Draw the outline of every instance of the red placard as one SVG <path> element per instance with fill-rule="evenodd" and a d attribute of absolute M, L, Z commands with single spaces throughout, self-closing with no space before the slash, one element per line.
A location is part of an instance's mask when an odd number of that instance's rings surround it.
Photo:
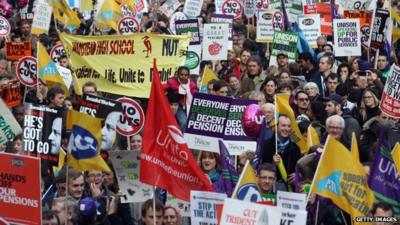
<path fill-rule="evenodd" d="M 304 5 L 304 14 L 320 14 L 321 20 L 321 34 L 328 36 L 332 36 L 332 8 L 330 3 L 323 2 L 325 3 L 319 3 L 315 5 Z M 336 5 L 336 9 L 339 9 L 339 5 Z"/>
<path fill-rule="evenodd" d="M 2 165 L 0 180 L 0 217 L 13 224 L 41 225 L 41 214 L 40 167 L 40 159 L 26 156 L 3 153 L 0 153 L 0 165 Z"/>
<path fill-rule="evenodd" d="M 31 42 L 7 42 L 6 45 L 6 59 L 9 60 L 18 60 L 26 56 L 30 56 L 32 55 L 32 51 Z"/>

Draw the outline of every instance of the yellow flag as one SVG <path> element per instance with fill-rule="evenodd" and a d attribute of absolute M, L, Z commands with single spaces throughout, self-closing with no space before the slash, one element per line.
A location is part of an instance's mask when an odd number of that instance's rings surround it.
<path fill-rule="evenodd" d="M 249 162 L 249 160 L 247 160 L 239 179 L 234 190 L 231 198 L 247 201 L 256 202 L 263 200 L 261 198 L 260 189 L 259 189 L 256 175 L 252 166 Z"/>
<path fill-rule="evenodd" d="M 374 195 L 367 184 L 367 178 L 363 166 L 359 163 L 356 162 L 349 150 L 338 141 L 330 136 L 328 136 L 325 146 L 314 177 L 312 188 L 312 192 L 329 199 L 335 204 L 353 217 L 370 215 L 369 214 L 375 201 Z"/>
<path fill-rule="evenodd" d="M 66 128 L 72 132 L 69 139 L 68 148 L 67 160 L 67 164 L 77 170 L 82 171 L 91 170 L 110 171 L 110 169 L 106 163 L 101 157 L 99 153 L 99 150 L 101 146 L 102 131 L 101 126 L 101 120 L 93 117 L 73 110 L 68 110 L 67 121 Z"/>
<path fill-rule="evenodd" d="M 55 178 L 56 176 L 59 172 L 63 168 L 66 156 L 66 152 L 61 148 L 60 147 L 59 155 L 59 159 L 57 167 L 53 166 L 53 173 L 55 174 Z"/>
<path fill-rule="evenodd" d="M 398 142 L 393 149 L 391 153 L 393 158 L 393 160 L 398 172 L 399 175 L 400 171 L 400 145 Z"/>
<path fill-rule="evenodd" d="M 216 74 L 207 66 L 205 66 L 203 73 L 202 81 L 201 83 L 200 92 L 205 93 L 209 92 L 208 91 L 208 87 L 207 86 L 208 82 L 214 79 L 218 80 L 218 78 Z"/>
<path fill-rule="evenodd" d="M 69 96 L 70 95 L 69 90 L 64 81 L 56 66 L 56 65 L 51 59 L 47 52 L 46 48 L 39 42 L 37 42 L 38 46 L 37 51 L 37 58 L 38 70 L 39 78 L 46 83 L 46 85 L 49 89 L 54 86 L 58 84 L 59 85 L 63 88 L 67 96 Z"/>
<path fill-rule="evenodd" d="M 291 123 L 291 128 L 292 130 L 290 136 L 291 140 L 297 144 L 302 154 L 307 153 L 309 149 L 307 147 L 306 139 L 305 139 L 300 131 L 300 130 L 296 121 L 295 115 L 292 109 L 289 104 L 289 98 L 290 96 L 286 94 L 276 94 L 276 101 L 275 99 L 276 105 L 276 113 L 279 115 L 283 114 L 287 115 L 290 119 Z"/>
<path fill-rule="evenodd" d="M 392 33 L 393 37 L 392 41 L 393 43 L 397 41 L 400 37 L 400 16 L 395 9 L 391 9 L 391 17 L 393 25 L 392 30 L 393 28 Z"/>
<path fill-rule="evenodd" d="M 319 136 L 315 128 L 310 125 L 308 128 L 307 133 L 307 141 L 306 139 L 307 146 L 308 151 L 312 146 L 320 144 Z"/>
<path fill-rule="evenodd" d="M 73 31 L 74 29 L 78 29 L 81 23 L 76 11 L 71 10 L 65 0 L 49 0 L 50 5 L 53 7 L 53 12 L 54 18 L 64 25 L 64 27 L 70 31 Z"/>
<path fill-rule="evenodd" d="M 106 2 L 105 0 L 97 16 L 97 22 L 96 26 L 102 29 L 109 27 L 110 27 L 116 31 L 118 31 L 118 24 L 119 20 L 123 17 L 123 13 L 121 9 L 117 3 L 113 0 L 107 0 Z"/>
<path fill-rule="evenodd" d="M 92 1 L 84 0 L 83 1 L 81 0 L 80 3 L 80 11 L 83 12 L 90 11 L 94 8 L 93 7 Z"/>
<path fill-rule="evenodd" d="M 355 160 L 360 163 L 359 151 L 357 139 L 355 134 L 353 131 L 352 136 L 352 141 L 351 148 L 351 152 Z"/>

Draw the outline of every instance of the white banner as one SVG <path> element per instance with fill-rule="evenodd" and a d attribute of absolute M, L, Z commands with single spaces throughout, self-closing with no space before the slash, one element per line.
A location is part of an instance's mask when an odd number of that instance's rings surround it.
<path fill-rule="evenodd" d="M 204 32 L 202 48 L 203 50 L 202 60 L 227 60 L 228 45 L 227 45 L 229 33 L 229 24 L 220 24 L 215 23 L 211 24 L 204 24 Z"/>
<path fill-rule="evenodd" d="M 191 207 L 190 214 L 191 221 L 191 225 L 214 225 L 218 224 L 217 220 L 216 211 L 216 204 L 223 204 L 226 197 L 226 194 L 217 193 L 211 192 L 191 191 L 191 198 L 190 203 Z"/>
<path fill-rule="evenodd" d="M 0 144 L 3 144 L 9 141 L 12 141 L 15 137 L 16 136 L 22 133 L 22 129 L 18 122 L 16 120 L 12 113 L 5 103 L 4 103 L 2 99 L 0 97 Z"/>
<path fill-rule="evenodd" d="M 277 207 L 280 207 L 286 209 L 302 210 L 306 210 L 306 204 L 307 206 L 306 199 L 306 194 L 302 193 L 286 192 L 282 191 L 278 191 L 277 194 Z"/>
<path fill-rule="evenodd" d="M 221 222 L 220 225 L 237 225 L 239 220 L 243 222 L 240 224 L 264 225 L 268 224 L 275 225 L 306 225 L 307 213 L 308 212 L 299 210 L 290 210 L 272 206 L 264 205 L 233 199 L 227 198 L 225 201 L 221 218 Z"/>
<path fill-rule="evenodd" d="M 361 40 L 360 23 L 359 19 L 333 19 L 334 48 L 335 56 L 339 57 L 342 56 L 361 56 Z"/>
<path fill-rule="evenodd" d="M 316 41 L 319 36 L 321 36 L 321 19 L 319 14 L 307 14 L 309 15 L 298 16 L 298 24 L 304 35 L 306 39 L 311 46 L 313 48 L 317 48 L 317 44 Z"/>

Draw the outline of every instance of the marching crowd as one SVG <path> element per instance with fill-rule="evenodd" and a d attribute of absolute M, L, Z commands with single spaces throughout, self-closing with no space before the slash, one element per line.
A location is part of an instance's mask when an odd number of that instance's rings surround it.
<path fill-rule="evenodd" d="M 257 101 L 265 118 L 265 129 L 261 149 L 261 163 L 257 172 L 257 178 L 263 201 L 275 202 L 277 190 L 309 193 L 311 184 L 326 137 L 330 135 L 350 149 L 353 132 L 356 136 L 359 144 L 360 160 L 368 176 L 378 145 L 378 138 L 384 131 L 391 149 L 400 139 L 400 121 L 389 116 L 380 110 L 379 106 L 385 83 L 390 75 L 390 69 L 393 64 L 398 64 L 398 44 L 392 43 L 390 51 L 382 48 L 378 54 L 370 56 L 369 49 L 363 47 L 361 57 L 335 57 L 332 41 L 331 37 L 320 36 L 317 40 L 316 57 L 310 52 L 299 53 L 296 62 L 289 62 L 288 54 L 280 53 L 276 58 L 275 66 L 268 66 L 271 62 L 271 54 L 268 44 L 255 42 L 255 28 L 244 16 L 234 21 L 232 38 L 233 46 L 228 52 L 228 59 L 221 61 L 201 61 L 199 74 L 191 74 L 188 68 L 180 66 L 175 76 L 170 78 L 163 86 L 171 108 L 180 128 L 184 132 L 187 120 L 187 112 L 186 99 L 199 91 L 201 83 L 201 75 L 207 66 L 219 76 L 207 83 L 207 94 L 242 99 L 249 99 Z M 120 199 L 124 197 L 119 189 L 114 172 L 91 171 L 81 172 L 74 169 L 65 167 L 55 176 L 45 166 L 42 170 L 42 224 L 51 225 L 128 224 L 157 224 L 174 225 L 189 224 L 189 219 L 183 218 L 181 209 L 166 204 L 164 198 L 150 199 L 143 203 L 121 203 Z M 16 42 L 31 41 L 34 55 L 36 51 L 36 42 L 40 42 L 49 50 L 60 41 L 53 19 L 48 35 L 35 36 L 30 33 L 31 23 L 18 19 L 18 14 L 15 9 L 15 15 L 9 18 L 12 27 L 10 36 L 0 38 L 0 92 L 2 96 L 8 91 L 10 86 L 19 82 L 15 70 L 17 61 L 5 60 L 5 43 L 9 41 Z M 61 87 L 45 88 L 24 88 L 20 85 L 24 103 L 42 104 L 62 110 L 79 108 L 79 97 L 71 90 L 71 96 L 66 97 L 66 93 Z M 308 127 L 312 126 L 317 131 L 321 144 L 312 146 L 307 154 L 302 154 L 295 142 L 290 138 L 292 122 L 286 115 L 280 115 L 275 122 L 275 93 L 285 93 L 290 95 L 289 101 L 301 133 L 306 137 Z M 311 194 L 308 203 L 308 224 L 351 224 L 349 215 L 333 204 L 330 200 Z M 202 151 L 192 150 L 201 169 L 211 181 L 216 192 L 226 193 L 225 187 L 218 185 L 222 176 L 219 154 L 202 149 Z M 149 12 L 143 14 L 141 21 L 142 32 L 172 34 L 169 28 L 170 19 L 156 9 L 156 5 L 150 5 Z M 80 35 L 113 35 L 116 31 L 95 29 L 93 17 L 86 19 L 76 7 L 81 23 L 80 27 L 70 33 Z M 140 151 L 142 146 L 142 136 L 138 134 L 130 137 L 129 141 L 118 134 L 111 150 L 127 150 Z M 23 150 L 23 137 L 17 136 L 13 141 L 0 146 L 0 151 L 18 154 L 26 154 Z M 391 205 L 384 202 L 376 202 L 371 212 L 372 216 L 394 216 L 395 212 Z M 205 0 L 198 20 L 208 24 L 211 14 L 215 12 L 215 3 Z M 98 92 L 95 82 L 87 82 L 82 87 L 82 93 L 110 98 L 117 98 L 113 94 Z M 255 152 L 247 151 L 237 157 L 236 168 L 240 175 L 247 160 L 252 161 L 255 156 Z M 24 113 L 24 104 L 10 107 L 18 123 L 23 127 Z M 288 175 L 287 183 L 283 181 L 281 174 L 277 170 L 277 166 L 282 159 Z M 66 68 L 73 68 L 66 55 L 60 57 L 58 64 Z M 67 138 L 63 137 L 61 148 L 67 149 Z M 103 159 L 112 167 L 104 150 Z M 178 10 L 183 11 L 184 0 Z M 140 99 L 144 107 L 147 100 Z M 392 6 L 399 8 L 396 1 Z"/>

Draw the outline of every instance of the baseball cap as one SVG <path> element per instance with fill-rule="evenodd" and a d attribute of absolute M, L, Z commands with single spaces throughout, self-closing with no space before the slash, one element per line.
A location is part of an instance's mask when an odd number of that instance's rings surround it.
<path fill-rule="evenodd" d="M 333 94 L 323 99 L 327 102 L 330 101 L 336 102 L 337 104 L 341 104 L 343 103 L 342 96 L 341 96 L 337 94 Z"/>
<path fill-rule="evenodd" d="M 96 215 L 100 215 L 100 213 L 98 210 L 100 206 L 100 203 L 96 202 L 94 199 L 87 197 L 82 199 L 81 199 L 79 203 L 79 210 L 81 215 L 87 217 L 93 217 Z"/>
<path fill-rule="evenodd" d="M 278 52 L 277 57 L 282 56 L 288 57 L 287 53 L 285 52 Z"/>

